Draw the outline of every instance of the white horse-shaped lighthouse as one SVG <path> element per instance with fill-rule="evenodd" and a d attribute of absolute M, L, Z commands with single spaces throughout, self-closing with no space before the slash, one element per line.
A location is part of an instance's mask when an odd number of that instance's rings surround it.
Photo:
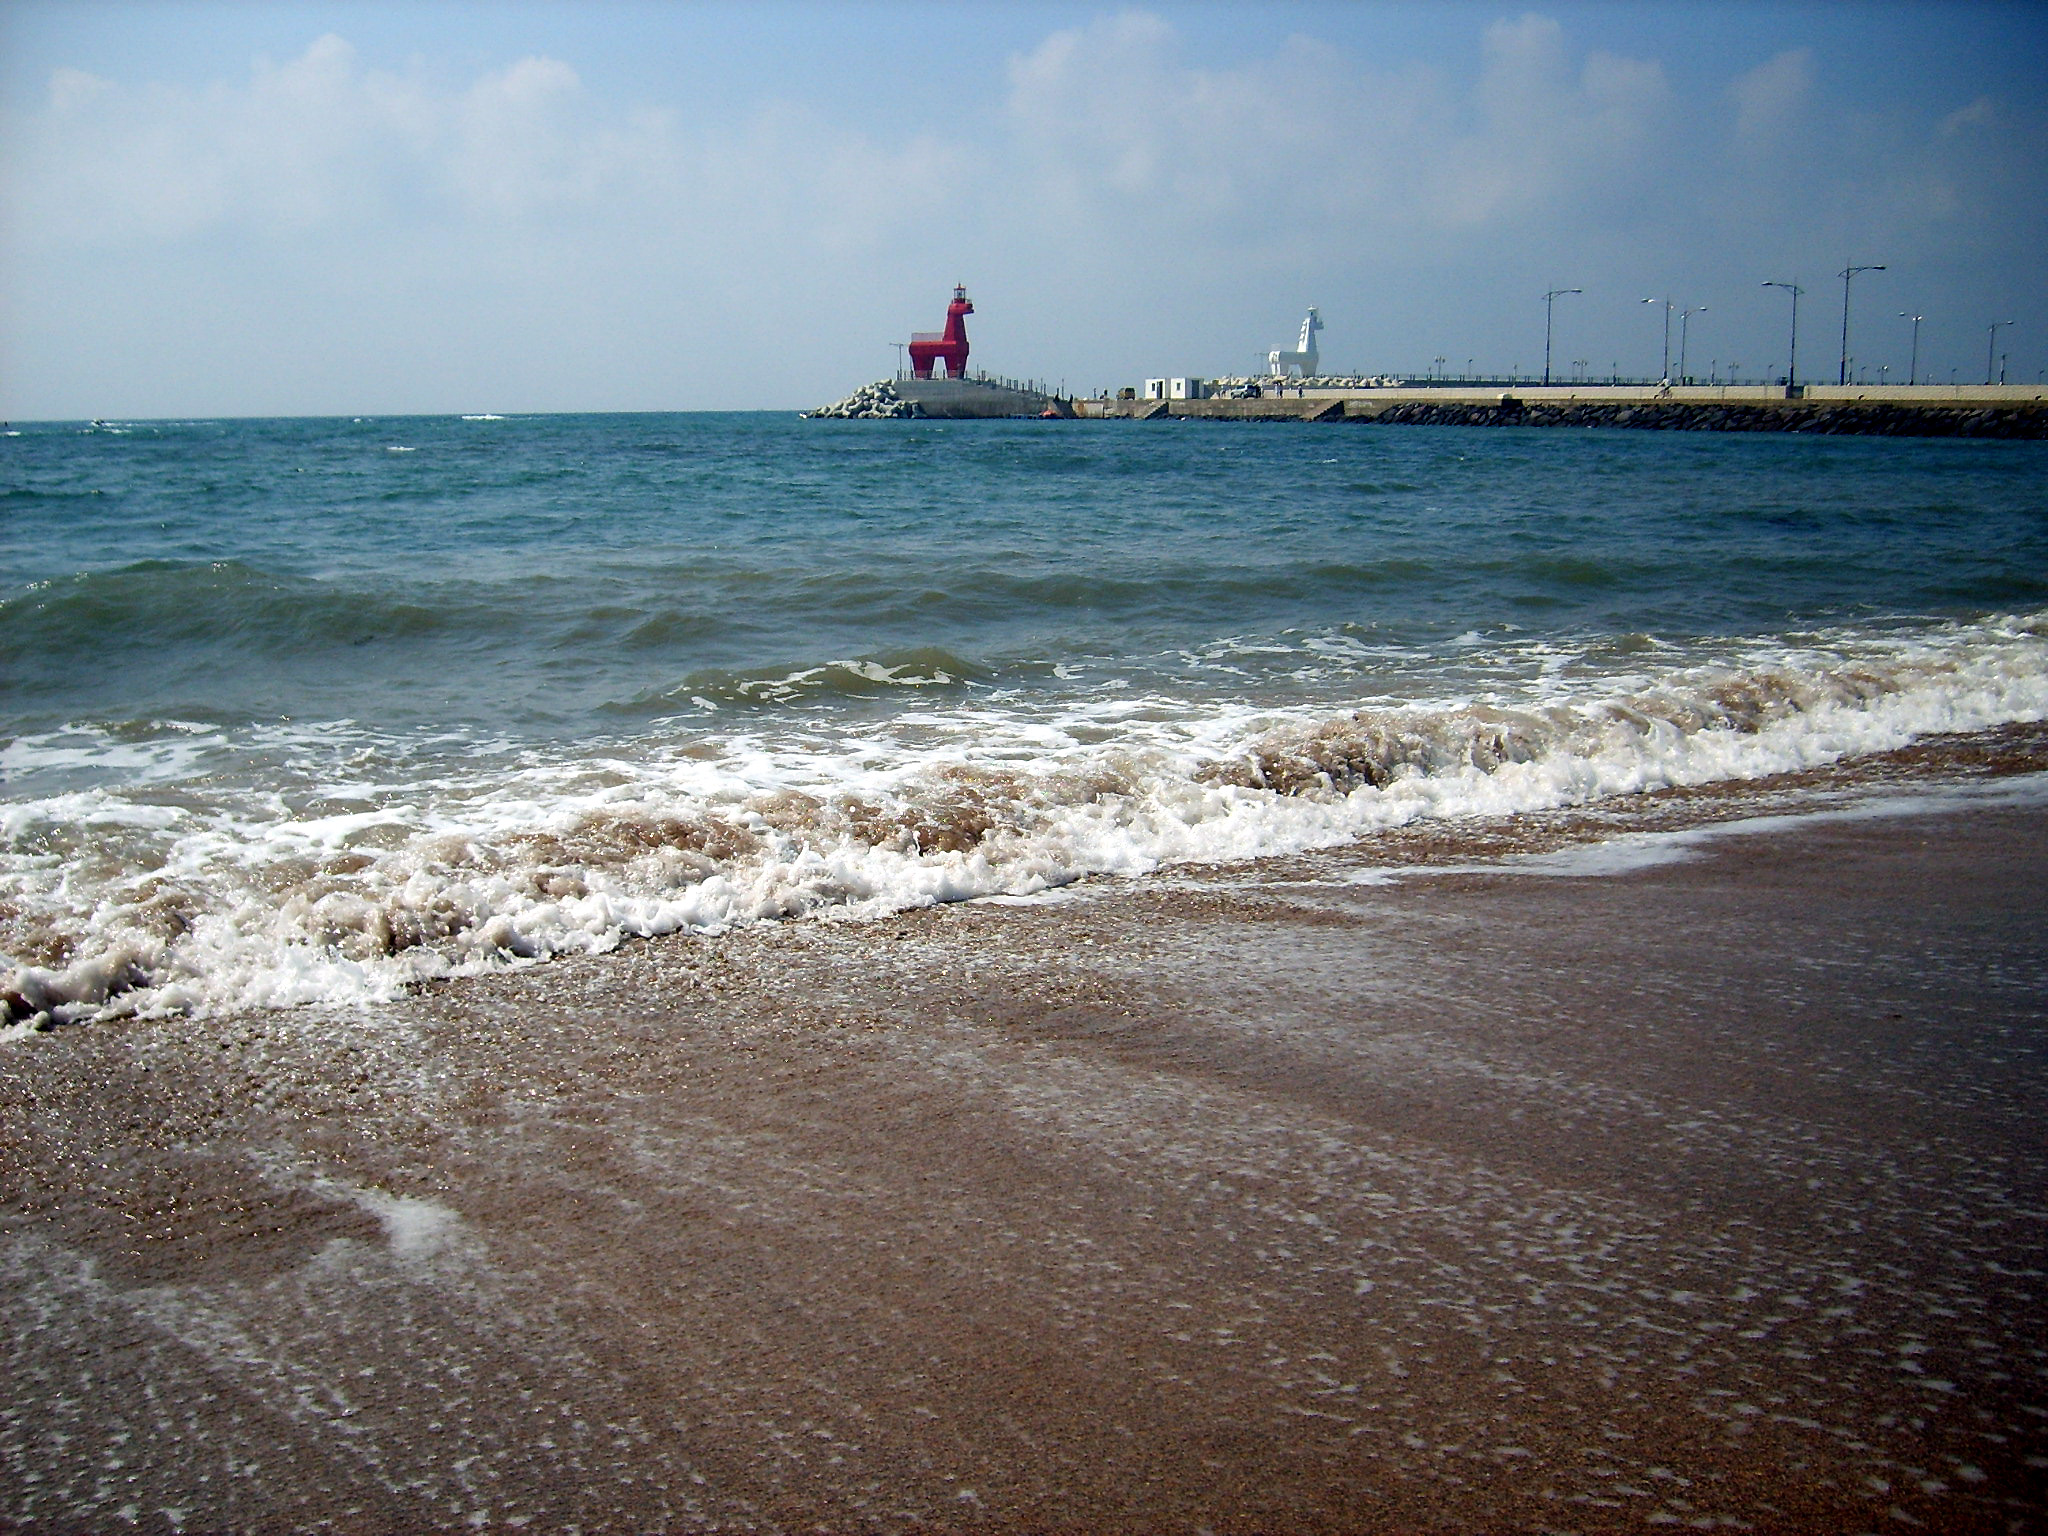
<path fill-rule="evenodd" d="M 1270 373 L 1276 377 L 1286 377 L 1297 368 L 1304 378 L 1319 373 L 1316 333 L 1323 328 L 1318 309 L 1311 305 L 1302 324 L 1296 350 L 1274 349 L 1269 354 Z"/>

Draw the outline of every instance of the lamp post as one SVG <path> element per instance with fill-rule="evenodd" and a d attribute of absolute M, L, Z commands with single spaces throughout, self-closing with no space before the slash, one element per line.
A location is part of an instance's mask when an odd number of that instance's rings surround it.
<path fill-rule="evenodd" d="M 2000 327 L 2014 325 L 2014 320 L 1992 322 L 1989 328 L 1989 337 L 1987 347 L 1987 370 L 1986 385 L 1994 383 L 1994 369 L 1996 346 L 1996 334 Z"/>
<path fill-rule="evenodd" d="M 1552 308 L 1556 297 L 1574 294 L 1582 294 L 1583 290 L 1577 288 L 1546 291 L 1544 298 L 1546 309 L 1546 332 L 1543 383 L 1547 386 L 1551 381 Z"/>
<path fill-rule="evenodd" d="M 905 365 L 904 356 L 906 344 L 901 342 L 896 342 L 891 344 L 898 351 L 899 355 L 895 376 L 899 380 L 903 378 Z"/>
<path fill-rule="evenodd" d="M 1867 271 L 1883 271 L 1887 268 L 1882 265 L 1851 266 L 1845 268 L 1841 275 L 1844 282 L 1844 300 L 1841 345 L 1841 358 L 1838 383 L 1845 385 L 1848 381 L 1850 283 L 1854 276 Z"/>
<path fill-rule="evenodd" d="M 1670 374 L 1669 363 L 1669 323 L 1671 312 L 1674 306 L 1671 300 L 1667 297 L 1662 301 L 1663 309 L 1663 342 L 1660 381 L 1668 383 Z M 1646 304 L 1659 303 L 1656 298 L 1645 298 L 1642 302 Z"/>
<path fill-rule="evenodd" d="M 1786 380 L 1788 388 L 1796 387 L 1796 346 L 1798 301 L 1804 290 L 1795 283 L 1776 281 L 1765 281 L 1762 286 L 1784 289 L 1790 293 L 1792 302 L 1790 339 L 1788 346 L 1788 366 Z"/>
<path fill-rule="evenodd" d="M 1681 347 L 1679 377 L 1681 383 L 1686 382 L 1686 370 L 1687 340 L 1689 332 L 1689 319 L 1691 314 L 1707 312 L 1707 306 L 1688 307 L 1681 311 Z"/>
<path fill-rule="evenodd" d="M 1924 316 L 1907 312 L 1899 312 L 1901 318 L 1908 318 L 1912 324 L 1912 342 L 1909 369 L 1909 385 L 1917 384 L 1917 356 L 1919 331 Z"/>

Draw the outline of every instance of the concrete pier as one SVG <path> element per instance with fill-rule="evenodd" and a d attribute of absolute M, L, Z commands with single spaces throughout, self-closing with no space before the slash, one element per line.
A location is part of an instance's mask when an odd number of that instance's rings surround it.
<path fill-rule="evenodd" d="M 1803 386 L 1794 394 L 1779 386 L 1615 386 L 1361 387 L 1270 385 L 1258 399 L 1152 400 L 1087 400 L 1074 402 L 1077 416 L 1144 420 L 1164 418 L 1375 423 L 1389 425 L 1492 425 L 1614 427 L 1673 430 L 1797 431 L 1862 435 L 2048 437 L 2048 388 L 2036 386 Z"/>
<path fill-rule="evenodd" d="M 925 417 L 936 419 L 1038 417 L 1050 409 L 1061 415 L 1072 415 L 1065 402 L 1034 390 L 970 378 L 961 379 L 908 377 L 892 380 L 891 387 L 899 398 L 915 403 Z"/>

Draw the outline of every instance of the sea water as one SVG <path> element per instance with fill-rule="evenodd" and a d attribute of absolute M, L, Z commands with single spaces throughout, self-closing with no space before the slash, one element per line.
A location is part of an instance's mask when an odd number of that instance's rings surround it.
<path fill-rule="evenodd" d="M 1758 777 L 2048 714 L 2048 443 L 1197 422 L 810 422 L 775 414 L 479 416 L 22 424 L 0 437 L 0 990 L 11 1031 L 101 1016 L 384 998 L 419 980 L 614 946 L 626 937 L 806 917 L 870 917 L 932 902 L 1036 893 L 1080 878 L 1325 847 L 1410 822 L 1567 805 L 1664 786 Z"/>

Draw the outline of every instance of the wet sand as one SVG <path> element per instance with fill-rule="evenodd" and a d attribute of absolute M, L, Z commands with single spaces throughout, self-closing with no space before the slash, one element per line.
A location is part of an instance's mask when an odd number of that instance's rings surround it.
<path fill-rule="evenodd" d="M 946 907 L 878 924 L 799 923 L 710 941 L 678 939 L 443 987 L 378 1011 L 79 1027 L 0 1050 L 1 1523 L 32 1530 L 1459 1531 L 2048 1529 L 2048 879 L 2048 810 L 1982 803 L 1935 814 L 1816 822 L 1699 844 L 1692 859 L 1590 879 L 1470 869 L 1375 883 L 1403 859 L 1443 856 L 1425 835 L 1281 864 L 1081 887 L 1064 901 Z M 1465 857 L 1581 837 L 1599 813 L 1468 833 Z"/>

